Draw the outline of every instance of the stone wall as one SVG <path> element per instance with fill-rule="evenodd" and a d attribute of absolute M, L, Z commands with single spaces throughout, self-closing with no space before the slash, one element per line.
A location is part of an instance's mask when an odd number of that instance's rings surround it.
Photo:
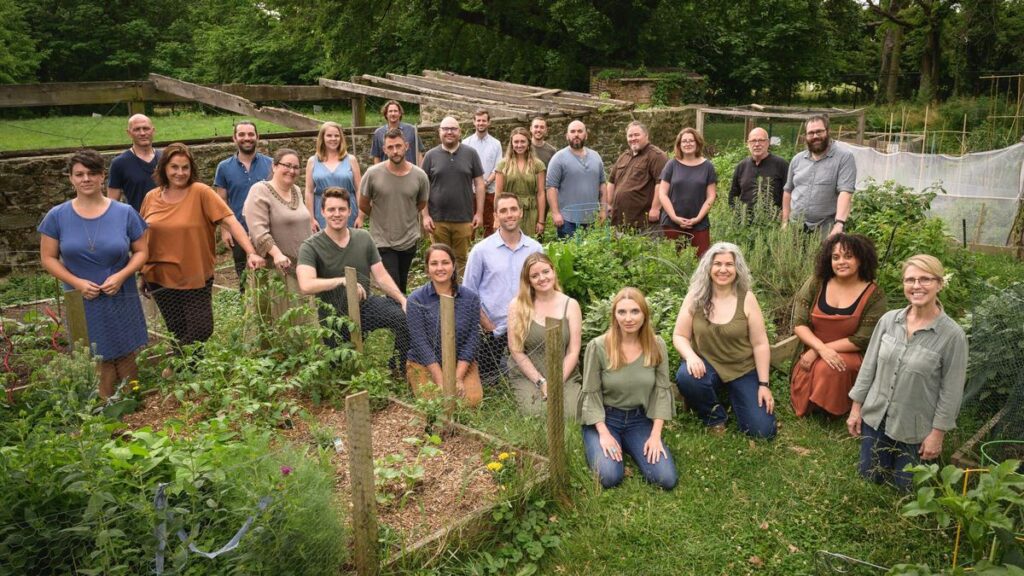
<path fill-rule="evenodd" d="M 65 155 L 12 158 L 0 160 L 0 276 L 5 276 L 15 270 L 32 269 L 38 266 L 38 233 L 34 230 L 50 207 L 74 196 L 65 173 Z M 588 146 L 601 153 L 607 167 L 626 149 L 625 126 L 634 119 L 644 122 L 650 129 L 652 142 L 670 153 L 675 134 L 683 127 L 695 125 L 694 108 L 684 107 L 597 114 L 582 118 L 588 125 Z M 217 163 L 234 152 L 234 145 L 229 142 L 191 146 L 198 165 L 200 182 L 212 183 Z M 313 153 L 315 137 L 293 138 L 266 138 L 261 143 L 261 151 L 270 154 L 282 147 L 295 148 L 304 159 Z M 349 137 L 349 147 L 364 168 L 372 163 L 369 156 L 370 136 L 361 134 Z M 570 118 L 554 118 L 549 120 L 549 141 L 557 147 L 564 146 L 564 134 Z M 505 144 L 513 127 L 526 124 L 518 121 L 496 122 L 491 132 Z M 423 126 L 421 136 L 428 148 L 439 143 L 436 126 Z M 463 136 L 472 132 L 472 119 L 462 117 Z M 108 162 L 121 151 L 103 152 Z"/>

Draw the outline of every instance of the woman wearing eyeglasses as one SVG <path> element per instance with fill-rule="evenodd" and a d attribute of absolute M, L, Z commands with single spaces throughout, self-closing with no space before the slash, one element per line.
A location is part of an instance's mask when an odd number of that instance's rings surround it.
<path fill-rule="evenodd" d="M 684 235 L 689 238 L 689 243 L 696 247 L 698 260 L 710 247 L 710 221 L 708 216 L 717 194 L 717 174 L 713 165 L 703 154 L 704 139 L 697 130 L 687 127 L 680 131 L 675 140 L 675 158 L 665 164 L 657 190 L 663 213 L 661 223 L 665 236 L 674 240 Z"/>
<path fill-rule="evenodd" d="M 273 262 L 274 266 L 283 273 L 294 276 L 294 268 L 300 246 L 311 234 L 311 218 L 303 200 L 303 195 L 295 182 L 301 167 L 298 154 L 295 150 L 283 148 L 274 153 L 271 179 L 255 183 L 249 191 L 243 210 L 253 245 L 257 252 Z"/>
<path fill-rule="evenodd" d="M 908 259 L 902 266 L 903 288 L 910 306 L 888 312 L 881 318 L 872 336 L 854 386 L 849 395 L 853 402 L 847 424 L 850 435 L 862 437 L 859 468 L 861 475 L 876 483 L 888 482 L 905 491 L 911 488 L 912 474 L 903 470 L 906 465 L 936 458 L 941 452 L 945 433 L 954 428 L 961 403 L 966 375 L 968 347 L 965 333 L 943 310 L 937 294 L 944 288 L 944 270 L 940 261 L 931 255 L 917 255 Z"/>

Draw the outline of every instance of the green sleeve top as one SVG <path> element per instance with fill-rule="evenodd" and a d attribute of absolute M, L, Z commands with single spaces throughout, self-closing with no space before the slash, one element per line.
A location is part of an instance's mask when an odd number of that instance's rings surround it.
<path fill-rule="evenodd" d="M 645 366 L 643 353 L 634 361 L 613 371 L 607 368 L 609 362 L 605 347 L 605 334 L 590 341 L 586 349 L 583 372 L 583 381 L 579 412 L 579 420 L 585 425 L 592 425 L 605 420 L 605 405 L 625 410 L 642 407 L 649 418 L 667 420 L 674 416 L 674 405 L 669 374 L 667 348 L 663 338 L 655 337 L 661 354 L 661 362 L 655 366 Z"/>
<path fill-rule="evenodd" d="M 848 337 L 850 341 L 862 351 L 867 350 L 873 331 L 879 320 L 888 310 L 886 296 L 880 286 L 876 286 L 874 292 L 870 295 L 863 311 L 859 325 L 855 333 Z M 794 304 L 791 324 L 794 328 L 798 326 L 805 326 L 810 327 L 810 316 L 822 286 L 820 280 L 812 275 L 803 285 L 794 298 Z"/>

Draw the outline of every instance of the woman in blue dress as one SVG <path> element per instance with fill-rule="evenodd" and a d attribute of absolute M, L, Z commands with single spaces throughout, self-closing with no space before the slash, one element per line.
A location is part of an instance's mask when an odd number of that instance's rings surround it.
<path fill-rule="evenodd" d="M 312 231 L 316 232 L 325 228 L 325 221 L 322 212 L 322 196 L 324 191 L 331 187 L 340 187 L 348 192 L 352 207 L 358 207 L 357 195 L 361 180 L 360 166 L 355 156 L 347 152 L 347 144 L 341 126 L 335 122 L 327 121 L 320 127 L 316 143 L 316 153 L 308 159 L 306 168 L 305 189 L 305 204 L 311 213 Z M 365 215 L 357 209 L 353 209 L 348 220 L 348 227 L 361 228 Z"/>
<path fill-rule="evenodd" d="M 146 325 L 134 275 L 147 260 L 146 223 L 130 205 L 110 200 L 102 193 L 105 174 L 105 160 L 94 150 L 82 150 L 72 155 L 67 162 L 68 175 L 76 197 L 51 209 L 39 225 L 41 265 L 50 273 L 64 283 L 66 289 L 80 291 L 85 299 L 85 311 L 89 340 L 100 361 L 99 396 L 107 399 L 114 394 L 116 383 L 137 379 L 138 372 L 134 353 L 148 341 Z"/>

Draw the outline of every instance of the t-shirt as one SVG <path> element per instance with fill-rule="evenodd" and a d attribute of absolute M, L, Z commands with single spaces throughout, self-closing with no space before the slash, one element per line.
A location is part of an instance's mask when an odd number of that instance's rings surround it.
<path fill-rule="evenodd" d="M 362 177 L 360 195 L 369 199 L 372 204 L 370 234 L 378 248 L 388 248 L 396 250 L 408 250 L 420 240 L 420 228 L 418 204 L 427 202 L 430 191 L 429 181 L 424 171 L 413 164 L 409 173 L 403 176 L 394 175 L 388 168 L 388 161 L 370 167 Z"/>
<path fill-rule="evenodd" d="M 471 148 L 460 144 L 453 153 L 439 145 L 428 151 L 424 157 L 422 169 L 428 177 L 430 184 L 430 191 L 428 205 L 428 212 L 432 219 L 439 222 L 471 222 L 476 211 L 474 179 L 483 175 L 483 169 L 478 153 Z"/>
<path fill-rule="evenodd" d="M 545 167 L 549 164 L 552 157 L 556 152 L 557 150 L 554 146 L 545 141 L 544 145 L 539 147 L 535 146 L 532 147 L 534 153 L 540 161 L 544 163 Z"/>
<path fill-rule="evenodd" d="M 692 218 L 699 214 L 701 208 L 707 198 L 707 186 L 717 182 L 717 175 L 713 165 L 710 161 L 705 159 L 702 163 L 696 166 L 687 166 L 676 160 L 669 161 L 662 172 L 661 180 L 669 182 L 669 198 L 677 216 L 685 218 Z M 696 231 L 705 230 L 710 227 L 710 219 L 706 216 L 690 229 Z M 662 224 L 675 227 L 675 224 L 668 220 L 668 213 L 662 213 Z"/>
<path fill-rule="evenodd" d="M 243 212 L 243 208 L 250 189 L 256 183 L 270 178 L 274 161 L 268 156 L 256 153 L 251 161 L 249 169 L 239 160 L 237 153 L 223 160 L 217 166 L 214 179 L 214 188 L 224 188 L 227 192 L 227 202 L 233 213 L 247 231 L 248 227 Z"/>
<path fill-rule="evenodd" d="M 648 226 L 647 215 L 652 205 L 656 187 L 668 158 L 662 150 L 651 143 L 635 154 L 629 149 L 620 156 L 610 170 L 609 182 L 615 185 L 612 199 L 611 220 L 614 225 L 623 225 L 641 228 Z"/>
<path fill-rule="evenodd" d="M 161 153 L 157 149 L 151 162 L 144 162 L 130 148 L 116 157 L 111 163 L 108 181 L 108 188 L 120 189 L 122 193 L 122 199 L 133 207 L 136 211 L 140 211 L 144 197 L 155 185 L 154 175 Z"/>
<path fill-rule="evenodd" d="M 546 188 L 557 188 L 558 207 L 565 220 L 577 224 L 588 224 L 594 222 L 599 211 L 601 202 L 600 187 L 605 181 L 603 160 L 597 152 L 589 148 L 584 148 L 584 158 L 577 157 L 568 146 L 554 154 L 547 167 Z"/>
<path fill-rule="evenodd" d="M 398 126 L 403 133 L 408 145 L 405 157 L 410 163 L 417 164 L 417 152 L 423 152 L 425 148 L 422 141 L 418 136 L 416 127 L 410 124 L 401 121 Z M 384 136 L 389 129 L 387 124 L 374 130 L 371 145 L 370 156 L 384 162 L 388 159 L 384 149 Z"/>
<path fill-rule="evenodd" d="M 304 203 L 303 195 L 298 186 L 293 185 L 290 191 L 291 201 L 286 203 L 269 182 L 263 181 L 253 185 L 245 202 L 244 211 L 250 223 L 249 234 L 255 249 L 260 255 L 267 256 L 271 247 L 276 246 L 286 256 L 294 262 L 297 257 L 299 248 L 303 241 L 311 235 L 311 224 L 308 210 Z"/>
<path fill-rule="evenodd" d="M 781 207 L 783 190 L 787 178 L 788 164 L 785 160 L 773 154 L 769 153 L 759 164 L 754 162 L 753 158 L 748 156 L 737 165 L 733 175 L 729 197 L 730 205 L 735 206 L 736 199 L 752 207 L 756 201 L 759 189 L 764 193 L 769 193 L 773 203 L 777 207 Z"/>
<path fill-rule="evenodd" d="M 356 269 L 359 282 L 369 295 L 370 289 L 371 267 L 382 260 L 368 232 L 361 229 L 349 229 L 350 236 L 348 244 L 343 248 L 327 235 L 326 231 L 318 232 L 304 241 L 299 249 L 298 264 L 315 267 L 317 278 L 331 278 L 344 277 L 346 267 L 350 266 Z M 345 314 L 347 310 L 346 290 L 344 286 L 339 286 L 331 290 L 320 292 L 317 296 L 324 302 L 333 306 L 340 314 Z"/>
<path fill-rule="evenodd" d="M 229 207 L 211 187 L 197 182 L 191 185 L 182 200 L 176 203 L 167 203 L 162 196 L 162 188 L 155 188 L 147 194 L 142 204 L 140 213 L 150 227 L 148 242 L 149 252 L 148 259 L 142 270 L 145 280 L 168 288 L 179 289 L 201 288 L 214 275 L 215 226 L 223 219 L 233 215 Z"/>

